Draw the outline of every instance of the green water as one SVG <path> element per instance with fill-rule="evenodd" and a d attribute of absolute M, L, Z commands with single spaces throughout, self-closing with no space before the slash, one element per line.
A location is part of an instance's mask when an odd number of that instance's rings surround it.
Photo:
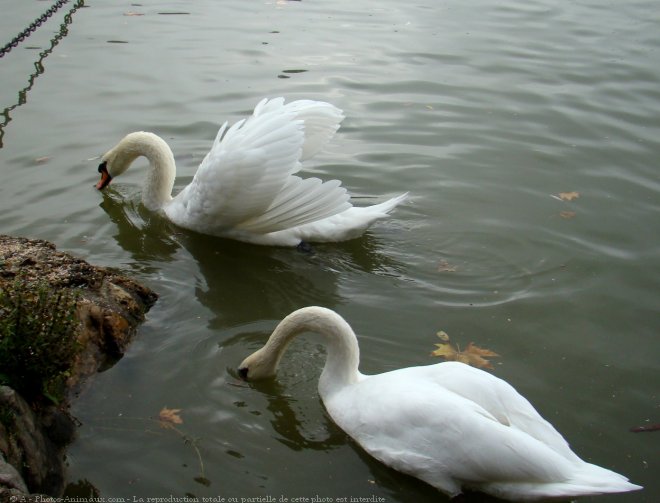
<path fill-rule="evenodd" d="M 471 342 L 499 353 L 492 372 L 517 387 L 564 435 L 580 457 L 628 475 L 644 491 L 583 501 L 657 502 L 660 433 L 631 433 L 628 428 L 660 422 L 660 178 L 657 173 L 660 148 L 660 8 L 656 2 L 436 1 L 233 2 L 213 0 L 125 3 L 91 0 L 65 20 L 66 7 L 0 62 L 0 174 L 0 233 L 45 239 L 95 264 L 119 267 L 161 295 L 123 360 L 91 381 L 72 409 L 82 425 L 67 458 L 70 484 L 94 488 L 104 498 L 184 497 L 215 498 L 374 497 L 390 502 L 445 501 L 435 490 L 369 459 L 326 415 L 315 389 L 324 358 L 317 338 L 295 341 L 276 382 L 250 387 L 235 379 L 236 365 L 263 342 L 279 319 L 297 308 L 316 303 L 339 311 L 358 332 L 365 374 L 439 361 L 430 355 L 441 329 L 463 348 Z M 97 158 L 130 130 L 151 130 L 164 137 L 174 150 L 179 172 L 175 192 L 188 184 L 222 122 L 240 120 L 265 96 L 326 100 L 343 109 L 347 117 L 328 149 L 305 168 L 304 175 L 341 179 L 360 206 L 410 190 L 411 200 L 357 241 L 317 246 L 313 255 L 216 239 L 181 230 L 140 206 L 141 162 L 102 194 L 95 191 Z M 1 1 L 0 42 L 5 42 L 47 8 L 48 3 Z M 156 419 L 163 408 L 181 409 L 179 431 L 161 429 Z M 558 196 L 568 191 L 579 195 L 569 202 Z"/>

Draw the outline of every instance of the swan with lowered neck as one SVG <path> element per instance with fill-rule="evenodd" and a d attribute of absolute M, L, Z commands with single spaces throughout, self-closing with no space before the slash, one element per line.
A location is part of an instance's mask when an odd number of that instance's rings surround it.
<path fill-rule="evenodd" d="M 210 150 L 198 168 L 191 183 L 172 198 L 172 192 L 176 173 L 174 156 L 166 142 L 153 133 L 137 132 L 129 134 L 103 156 L 98 169 L 102 177 L 95 187 L 101 191 L 116 177 L 125 172 L 136 158 L 145 156 L 150 165 L 142 192 L 142 202 L 151 211 L 162 211 L 175 224 L 194 231 L 264 245 L 297 246 L 303 241 L 314 242 L 342 241 L 358 237 L 375 221 L 386 217 L 390 211 L 407 197 L 403 194 L 376 205 L 365 207 L 353 207 L 346 191 L 337 180 L 323 182 L 316 178 L 303 179 L 295 175 L 301 168 L 301 162 L 317 153 L 335 133 L 344 117 L 342 111 L 327 103 L 308 100 L 295 101 L 284 105 L 284 98 L 262 99 L 249 118 L 240 121 L 228 128 L 226 122 L 220 129 Z"/>
<path fill-rule="evenodd" d="M 279 323 L 265 345 L 243 361 L 237 371 L 245 380 L 255 380 L 274 376 L 281 358 L 291 340 L 302 332 L 316 332 L 322 335 L 327 349 L 326 362 L 319 381 L 319 393 L 329 414 L 336 423 L 371 455 L 393 468 L 418 478 L 451 496 L 456 496 L 466 487 L 499 497 L 517 501 L 623 492 L 642 489 L 623 476 L 580 459 L 550 423 L 543 419 L 528 401 L 506 382 L 486 372 L 458 362 L 445 362 L 427 366 L 405 368 L 372 376 L 359 373 L 359 350 L 356 336 L 346 321 L 334 311 L 319 307 L 306 307 L 291 313 Z"/>

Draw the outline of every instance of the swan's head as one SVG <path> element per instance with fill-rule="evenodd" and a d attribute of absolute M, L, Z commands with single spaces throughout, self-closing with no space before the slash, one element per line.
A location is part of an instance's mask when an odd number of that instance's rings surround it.
<path fill-rule="evenodd" d="M 359 350 L 356 337 L 348 323 L 338 314 L 329 309 L 316 306 L 309 306 L 297 310 L 285 317 L 275 329 L 264 346 L 243 360 L 238 369 L 240 377 L 246 380 L 256 380 L 273 377 L 276 373 L 280 360 L 293 338 L 304 332 L 314 332 L 324 336 L 328 352 L 327 369 L 330 361 L 336 367 L 343 367 L 342 373 L 350 376 L 350 380 L 356 375 L 359 361 Z"/>
<path fill-rule="evenodd" d="M 120 175 L 125 172 L 136 158 L 142 155 L 149 155 L 149 148 L 163 141 L 152 133 L 142 132 L 135 132 L 127 135 L 114 147 L 101 157 L 101 162 L 98 167 L 98 171 L 102 177 L 96 185 L 96 189 L 101 190 L 111 183 L 113 178 Z"/>
<path fill-rule="evenodd" d="M 238 373 L 243 380 L 252 381 L 275 377 L 280 358 L 276 352 L 268 351 L 265 346 L 261 348 L 246 358 L 245 358 L 238 368 Z"/>

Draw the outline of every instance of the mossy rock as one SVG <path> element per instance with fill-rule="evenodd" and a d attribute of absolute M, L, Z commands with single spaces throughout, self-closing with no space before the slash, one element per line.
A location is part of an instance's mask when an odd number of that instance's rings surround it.
<path fill-rule="evenodd" d="M 30 492 L 59 496 L 63 488 L 63 448 L 71 441 L 75 422 L 68 414 L 69 399 L 80 390 L 86 378 L 116 362 L 124 353 L 137 327 L 158 297 L 155 293 L 114 269 L 94 266 L 77 257 L 58 251 L 50 242 L 0 235 L 0 385 L 11 385 L 0 387 L 0 498 L 20 490 L 12 486 L 13 475 L 2 471 L 4 460 L 13 465 L 27 485 Z"/>

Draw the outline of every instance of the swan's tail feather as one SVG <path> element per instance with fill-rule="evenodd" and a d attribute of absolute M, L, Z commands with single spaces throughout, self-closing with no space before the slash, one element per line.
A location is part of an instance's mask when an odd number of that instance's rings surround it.
<path fill-rule="evenodd" d="M 363 207 L 352 206 L 336 215 L 304 225 L 298 228 L 298 233 L 303 240 L 311 242 L 318 242 L 343 241 L 356 238 L 363 234 L 372 224 L 378 220 L 388 217 L 390 212 L 407 197 L 406 193 L 379 204 Z"/>
<path fill-rule="evenodd" d="M 642 489 L 641 486 L 629 482 L 628 478 L 611 470 L 589 463 L 585 463 L 580 471 L 575 474 L 568 483 L 573 484 L 577 487 L 584 487 L 586 491 L 597 489 L 597 494 L 608 493 L 627 492 Z"/>
<path fill-rule="evenodd" d="M 390 199 L 382 203 L 366 207 L 365 206 L 365 210 L 367 209 L 375 214 L 382 213 L 382 217 L 387 216 L 393 209 L 406 200 L 409 194 L 408 192 L 407 192 L 400 195 Z"/>
<path fill-rule="evenodd" d="M 494 483 L 485 485 L 479 489 L 496 496 L 511 499 L 520 499 L 522 495 L 527 500 L 547 498 L 573 497 L 626 492 L 641 490 L 642 486 L 631 483 L 626 477 L 610 470 L 585 462 L 569 479 L 559 482 L 540 483 L 536 482 L 504 483 Z"/>

